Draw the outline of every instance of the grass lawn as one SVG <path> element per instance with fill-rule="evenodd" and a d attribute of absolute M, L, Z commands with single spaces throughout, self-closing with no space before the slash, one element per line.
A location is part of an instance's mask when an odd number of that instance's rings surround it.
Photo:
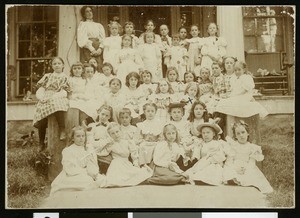
<path fill-rule="evenodd" d="M 262 165 L 262 170 L 274 189 L 273 193 L 267 195 L 267 199 L 269 203 L 268 207 L 294 207 L 294 201 L 294 123 L 292 115 L 278 115 L 274 116 L 269 116 L 260 122 L 261 128 L 261 144 L 265 158 Z M 50 189 L 50 182 L 47 181 L 45 168 L 41 167 L 37 168 L 35 163 L 38 158 L 38 147 L 35 143 L 31 146 L 21 146 L 16 143 L 8 143 L 7 148 L 7 207 L 12 208 L 35 208 L 39 206 L 42 200 L 48 196 Z"/>

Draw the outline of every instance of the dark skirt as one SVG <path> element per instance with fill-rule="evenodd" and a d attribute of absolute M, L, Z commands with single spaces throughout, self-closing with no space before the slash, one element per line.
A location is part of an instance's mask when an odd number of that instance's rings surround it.
<path fill-rule="evenodd" d="M 194 166 L 194 165 L 198 160 L 199 159 L 195 159 L 191 161 L 189 160 L 187 164 L 185 165 L 184 166 L 183 158 L 181 155 L 176 162 L 180 169 L 184 171 L 185 171 Z"/>
<path fill-rule="evenodd" d="M 167 168 L 162 167 L 158 166 L 155 166 L 153 175 L 151 178 L 147 179 L 147 182 L 151 184 L 166 185 L 173 185 L 185 183 L 186 180 L 184 176 L 175 172 L 172 171 Z"/>

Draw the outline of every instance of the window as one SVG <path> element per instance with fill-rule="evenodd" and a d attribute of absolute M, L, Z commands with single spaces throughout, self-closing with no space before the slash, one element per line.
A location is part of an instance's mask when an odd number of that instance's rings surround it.
<path fill-rule="evenodd" d="M 256 89 L 259 89 L 263 94 L 274 93 L 278 94 L 279 93 L 286 94 L 288 90 L 288 80 L 286 68 L 283 63 L 286 54 L 285 29 L 285 7 L 280 7 L 260 6 L 258 7 L 243 7 L 243 23 L 245 58 L 249 70 L 254 76 L 254 80 L 256 84 Z"/>
<path fill-rule="evenodd" d="M 27 91 L 31 91 L 33 94 L 37 91 L 35 86 L 38 80 L 46 73 L 51 72 L 50 60 L 52 57 L 57 56 L 57 43 L 58 29 L 57 25 L 58 21 L 58 10 L 56 6 L 18 6 L 16 15 L 17 41 L 17 70 L 18 74 L 17 89 L 17 95 L 20 96 L 24 95 Z"/>

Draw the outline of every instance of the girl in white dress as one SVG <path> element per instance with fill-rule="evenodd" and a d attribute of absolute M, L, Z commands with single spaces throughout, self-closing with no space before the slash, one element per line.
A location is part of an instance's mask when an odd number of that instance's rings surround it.
<path fill-rule="evenodd" d="M 132 140 L 133 142 L 133 143 L 137 144 L 139 139 L 139 135 L 138 128 L 135 126 L 134 126 L 131 124 L 132 118 L 130 109 L 126 108 L 123 108 L 119 113 L 119 118 L 120 122 L 121 130 L 123 134 L 123 138 L 126 140 Z"/>
<path fill-rule="evenodd" d="M 122 48 L 116 57 L 117 59 L 117 65 L 116 70 L 117 78 L 119 78 L 124 85 L 125 83 L 125 79 L 127 75 L 131 72 L 138 72 L 142 70 L 143 70 L 143 63 L 141 58 L 137 50 L 132 48 L 132 37 L 126 34 L 122 36 Z"/>
<path fill-rule="evenodd" d="M 107 183 L 106 186 L 109 187 L 136 186 L 152 176 L 153 172 L 151 168 L 146 165 L 140 168 L 138 160 L 138 153 L 137 146 L 130 141 L 122 138 L 122 134 L 120 126 L 116 123 L 113 122 L 108 125 L 107 130 L 108 133 L 112 139 L 111 141 L 101 146 L 103 150 L 101 152 L 112 155 L 113 159 L 107 171 L 106 176 Z M 128 161 L 131 156 L 132 162 Z"/>
<path fill-rule="evenodd" d="M 137 123 L 137 127 L 140 135 L 139 150 L 139 165 L 143 165 L 147 164 L 151 166 L 153 166 L 153 153 L 158 141 L 160 140 L 162 136 L 161 137 L 163 126 L 163 125 L 160 121 L 156 119 L 157 108 L 156 104 L 152 103 L 146 103 L 143 107 L 144 112 L 146 120 L 142 122 Z"/>
<path fill-rule="evenodd" d="M 200 90 L 198 84 L 195 82 L 191 82 L 189 83 L 188 83 L 184 92 L 183 95 L 180 96 L 180 102 L 181 102 L 185 103 L 184 110 L 185 108 L 185 113 L 184 120 L 187 120 L 191 110 L 192 105 L 195 101 L 199 100 L 200 92 Z"/>
<path fill-rule="evenodd" d="M 184 79 L 184 74 L 187 70 L 187 66 L 188 58 L 187 50 L 181 46 L 180 47 L 179 40 L 180 40 L 179 35 L 176 35 L 172 37 L 173 41 L 172 40 L 172 45 L 167 51 L 165 55 L 164 54 L 165 58 L 164 64 L 165 63 L 169 69 L 169 67 L 174 67 L 177 69 L 179 76 L 178 80 L 182 82 Z"/>
<path fill-rule="evenodd" d="M 129 108 L 131 112 L 133 118 L 138 118 L 143 112 L 142 107 L 146 102 L 146 98 L 143 92 L 139 89 L 140 83 L 140 77 L 138 73 L 136 72 L 130 72 L 126 77 L 126 87 L 122 90 L 125 95 L 126 102 L 124 106 L 125 107 Z"/>
<path fill-rule="evenodd" d="M 173 102 L 174 100 L 174 92 L 171 86 L 167 81 L 163 79 L 158 84 L 157 89 L 155 93 L 149 96 L 148 100 L 153 103 L 157 105 L 157 112 L 156 114 L 157 118 L 162 124 L 163 126 L 166 122 L 170 121 L 170 117 L 168 111 L 169 104 Z"/>
<path fill-rule="evenodd" d="M 104 101 L 104 103 L 112 107 L 113 109 L 113 120 L 115 121 L 119 121 L 119 113 L 124 106 L 126 102 L 125 94 L 122 91 L 121 93 L 121 88 L 122 84 L 120 80 L 118 78 L 114 78 L 110 80 L 109 85 L 109 90 L 106 94 L 105 92 Z"/>
<path fill-rule="evenodd" d="M 207 31 L 209 35 L 209 36 L 203 39 L 203 45 L 201 51 L 202 56 L 201 67 L 205 66 L 211 68 L 211 66 L 214 61 L 218 62 L 222 62 L 222 56 L 223 58 L 226 54 L 226 49 L 227 43 L 225 39 L 221 37 L 218 36 L 217 31 L 218 33 L 218 28 L 216 24 L 217 23 L 210 23 L 208 26 Z"/>
<path fill-rule="evenodd" d="M 175 98 L 178 98 L 180 95 L 182 90 L 181 90 L 183 83 L 178 81 L 179 75 L 178 70 L 174 67 L 168 67 L 166 73 L 166 79 L 170 84 L 172 87 L 172 88 L 174 91 Z"/>
<path fill-rule="evenodd" d="M 263 193 L 270 193 L 274 190 L 263 174 L 260 170 L 256 165 L 256 161 L 263 161 L 264 157 L 260 146 L 253 144 L 248 141 L 249 135 L 249 129 L 247 124 L 242 121 L 238 123 L 234 123 L 233 128 L 234 140 L 227 136 L 226 138 L 230 145 L 232 151 L 229 156 L 228 156 L 224 166 L 224 182 L 227 183 L 231 181 L 235 184 L 243 186 L 253 186 L 259 189 Z"/>
<path fill-rule="evenodd" d="M 91 57 L 88 61 L 88 63 L 94 65 L 96 70 L 95 69 L 95 73 L 94 75 L 95 79 L 99 80 L 99 78 L 101 74 L 100 75 L 99 65 L 97 59 L 93 57 Z"/>
<path fill-rule="evenodd" d="M 77 125 L 81 123 L 86 117 L 87 116 L 85 112 L 85 106 L 84 106 L 87 100 L 88 100 L 85 94 L 86 84 L 86 79 L 83 78 L 83 64 L 80 62 L 75 62 L 71 67 L 69 82 L 71 91 L 69 97 L 68 95 L 70 108 L 75 108 L 80 110 L 79 115 L 79 122 Z"/>
<path fill-rule="evenodd" d="M 187 39 L 188 44 L 189 42 L 188 54 L 189 58 L 188 61 L 188 65 L 187 70 L 189 71 L 193 71 L 196 66 L 201 64 L 201 53 L 200 53 L 203 43 L 203 39 L 198 36 L 200 31 L 199 32 L 199 27 L 196 25 L 192 25 L 191 28 L 190 35 L 191 33 L 192 37 L 191 39 Z"/>
<path fill-rule="evenodd" d="M 186 27 L 182 26 L 181 26 L 178 31 L 179 36 L 180 38 L 179 42 L 180 46 L 186 49 L 188 49 L 187 35 L 188 31 Z"/>
<path fill-rule="evenodd" d="M 51 185 L 50 196 L 59 191 L 77 191 L 95 189 L 99 187 L 106 187 L 106 179 L 104 175 L 99 174 L 99 169 L 98 167 L 96 155 L 93 150 L 88 150 L 89 146 L 86 145 L 87 140 L 85 128 L 78 126 L 72 129 L 71 138 L 71 145 L 65 148 L 62 152 L 62 164 L 63 168 L 61 172 L 54 180 Z"/>
<path fill-rule="evenodd" d="M 180 157 L 185 156 L 183 147 L 179 144 L 180 142 L 178 133 L 178 129 L 172 124 L 166 124 L 163 129 L 164 140 L 158 143 L 154 151 L 153 159 L 155 164 L 153 176 L 146 181 L 152 184 L 169 185 L 173 185 L 181 183 L 185 183 L 187 179 L 183 176 L 183 172 L 179 167 L 177 163 Z"/>
<path fill-rule="evenodd" d="M 125 34 L 130 35 L 132 38 L 132 47 L 133 49 L 137 49 L 139 45 L 139 38 L 134 34 L 135 32 L 134 28 L 136 27 L 134 26 L 133 22 L 129 21 L 127 23 L 126 21 L 123 28 L 125 33 Z"/>
<path fill-rule="evenodd" d="M 226 142 L 222 141 L 223 140 L 218 140 L 218 135 L 222 133 L 222 131 L 218 124 L 213 120 L 209 118 L 209 122 L 205 122 L 201 124 L 197 127 L 198 130 L 201 134 L 202 138 L 200 154 L 200 158 L 198 162 L 191 168 L 184 173 L 188 175 L 191 180 L 199 181 L 202 183 L 213 185 L 221 185 L 223 182 L 223 163 L 226 158 L 225 147 L 226 149 Z"/>
<path fill-rule="evenodd" d="M 196 82 L 196 77 L 194 73 L 190 71 L 187 71 L 186 73 L 185 71 L 183 84 L 181 84 L 180 91 L 183 92 L 185 91 L 183 90 L 186 90 L 187 85 L 192 82 Z"/>
<path fill-rule="evenodd" d="M 141 83 L 140 88 L 144 94 L 146 98 L 147 101 L 149 96 L 149 95 L 153 94 L 156 90 L 157 88 L 157 84 L 152 83 L 152 73 L 150 71 L 146 70 L 143 70 L 141 74 L 141 79 L 142 85 Z"/>
<path fill-rule="evenodd" d="M 225 74 L 225 96 L 229 97 L 228 96 L 230 95 L 232 88 L 232 83 L 234 83 L 236 76 L 234 72 L 234 68 L 235 62 L 238 60 L 234 57 L 230 56 L 227 56 L 223 58 L 223 60 L 225 71 L 224 76 Z"/>
<path fill-rule="evenodd" d="M 103 54 L 104 62 L 108 62 L 108 63 L 112 64 L 112 65 L 114 69 L 115 70 L 117 66 L 117 54 L 120 52 L 121 48 L 122 37 L 118 34 L 121 33 L 122 28 L 120 24 L 116 21 L 110 21 L 109 28 L 110 32 L 110 36 L 106 38 L 105 39 L 103 43 L 104 49 Z"/>
<path fill-rule="evenodd" d="M 227 99 L 221 99 L 218 103 L 216 107 L 216 111 L 222 113 L 233 116 L 240 117 L 250 117 L 254 115 L 259 114 L 261 118 L 265 117 L 268 113 L 264 107 L 253 99 L 253 90 L 255 86 L 254 81 L 251 75 L 247 73 L 247 67 L 245 63 L 240 61 L 237 61 L 234 66 L 234 68 L 236 79 L 233 81 L 231 93 Z"/>
<path fill-rule="evenodd" d="M 154 42 L 155 38 L 154 39 L 155 35 L 153 32 L 147 32 L 144 34 L 145 42 L 147 42 L 139 46 L 139 53 L 142 59 L 144 65 L 144 69 L 149 71 L 151 72 L 153 77 L 152 80 L 153 82 L 157 82 L 161 80 L 163 78 L 162 69 L 162 62 L 161 64 L 162 58 L 162 54 L 160 49 L 158 45 Z"/>
<path fill-rule="evenodd" d="M 110 80 L 116 77 L 113 67 L 110 63 L 106 62 L 102 64 L 102 72 L 100 74 L 99 79 L 99 83 L 102 88 L 103 86 L 103 91 L 109 91 L 109 84 Z"/>

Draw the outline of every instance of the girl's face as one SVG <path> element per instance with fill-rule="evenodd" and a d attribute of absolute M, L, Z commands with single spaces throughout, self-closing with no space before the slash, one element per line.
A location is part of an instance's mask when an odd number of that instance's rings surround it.
<path fill-rule="evenodd" d="M 230 72 L 230 74 L 233 70 L 234 64 L 235 62 L 233 58 L 226 58 L 224 63 L 226 72 Z"/>
<path fill-rule="evenodd" d="M 74 66 L 73 68 L 72 66 L 72 71 L 74 76 L 77 77 L 81 77 L 83 72 L 83 70 L 82 66 Z"/>
<path fill-rule="evenodd" d="M 248 133 L 244 126 L 239 126 L 235 128 L 235 135 L 239 143 L 244 144 L 248 141 L 249 134 Z"/>
<path fill-rule="evenodd" d="M 121 131 L 119 126 L 114 126 L 116 127 L 111 128 L 108 132 L 111 137 L 113 140 L 118 142 L 119 140 L 120 142 L 121 136 L 122 136 Z"/>
<path fill-rule="evenodd" d="M 85 19 L 89 20 L 93 19 L 93 13 L 91 8 L 87 7 L 85 10 Z"/>
<path fill-rule="evenodd" d="M 170 126 L 166 128 L 165 136 L 167 141 L 170 142 L 175 142 L 177 135 L 177 133 L 175 129 L 173 128 L 175 127 L 170 127 Z"/>
<path fill-rule="evenodd" d="M 172 108 L 170 112 L 170 114 L 173 120 L 176 121 L 180 121 L 182 119 L 183 115 L 183 109 L 181 108 Z"/>
<path fill-rule="evenodd" d="M 181 28 L 183 29 L 180 29 L 179 34 L 181 40 L 182 38 L 182 40 L 186 39 L 187 35 L 187 30 L 185 28 Z"/>
<path fill-rule="evenodd" d="M 102 109 L 98 114 L 100 122 L 106 123 L 111 117 L 110 111 L 105 109 Z"/>
<path fill-rule="evenodd" d="M 143 75 L 142 73 L 143 82 L 146 84 L 150 84 L 151 82 L 151 75 L 148 73 L 144 73 Z"/>
<path fill-rule="evenodd" d="M 191 97 L 195 97 L 197 93 L 197 86 L 192 85 L 187 91 L 187 94 Z"/>
<path fill-rule="evenodd" d="M 187 73 L 189 74 L 185 74 L 185 81 L 186 83 L 193 82 L 194 81 L 194 77 L 192 73 Z"/>
<path fill-rule="evenodd" d="M 173 46 L 178 46 L 180 41 L 181 40 L 177 37 L 176 37 L 172 39 L 172 42 Z"/>
<path fill-rule="evenodd" d="M 203 118 L 203 117 L 205 110 L 201 104 L 197 104 L 194 109 L 194 115 L 196 119 L 200 119 Z"/>
<path fill-rule="evenodd" d="M 197 37 L 199 33 L 198 27 L 194 26 L 192 26 L 190 33 L 192 36 L 193 37 Z"/>
<path fill-rule="evenodd" d="M 151 44 L 154 42 L 154 38 L 153 34 L 147 34 L 146 37 L 146 43 Z"/>
<path fill-rule="evenodd" d="M 166 81 L 162 81 L 159 85 L 160 92 L 163 93 L 167 93 L 169 88 L 168 83 Z"/>
<path fill-rule="evenodd" d="M 213 140 L 213 138 L 215 135 L 215 131 L 210 127 L 203 127 L 201 131 L 202 137 L 205 142 L 209 142 Z"/>
<path fill-rule="evenodd" d="M 163 36 L 167 36 L 169 31 L 168 27 L 165 25 L 161 25 L 160 28 L 160 34 Z"/>
<path fill-rule="evenodd" d="M 61 73 L 63 70 L 64 65 L 62 61 L 60 59 L 56 58 L 52 61 L 52 67 L 54 71 L 54 72 L 59 73 Z"/>
<path fill-rule="evenodd" d="M 211 36 L 215 36 L 217 32 L 217 28 L 216 24 L 212 23 L 208 26 L 208 34 Z"/>
<path fill-rule="evenodd" d="M 129 36 L 127 36 L 123 38 L 122 43 L 123 47 L 126 47 L 127 48 L 131 46 L 131 37 Z"/>
<path fill-rule="evenodd" d="M 154 23 L 152 22 L 148 22 L 146 26 L 145 24 L 145 27 L 146 31 L 151 32 L 153 32 L 155 28 Z"/>
<path fill-rule="evenodd" d="M 212 72 L 214 77 L 217 77 L 221 75 L 221 69 L 219 65 L 217 64 L 213 64 L 212 67 Z"/>
<path fill-rule="evenodd" d="M 169 82 L 175 82 L 177 78 L 177 75 L 175 71 L 173 70 L 171 70 L 170 72 L 169 70 L 168 77 Z"/>
<path fill-rule="evenodd" d="M 134 25 L 127 24 L 125 27 L 125 33 L 130 35 L 133 34 L 134 27 L 132 26 Z"/>
<path fill-rule="evenodd" d="M 202 71 L 201 69 L 200 75 L 203 81 L 204 80 L 205 81 L 209 79 L 210 73 L 211 72 L 207 69 L 203 69 Z"/>
<path fill-rule="evenodd" d="M 155 117 L 156 112 L 155 107 L 151 106 L 147 106 L 145 109 L 144 113 L 147 120 L 153 120 Z"/>
<path fill-rule="evenodd" d="M 104 66 L 102 69 L 104 75 L 106 76 L 110 76 L 111 74 L 112 69 L 108 66 Z"/>
<path fill-rule="evenodd" d="M 234 71 L 236 76 L 238 77 L 245 73 L 245 69 L 243 68 L 244 67 L 239 64 L 236 64 L 234 67 Z"/>
<path fill-rule="evenodd" d="M 110 28 L 110 32 L 112 36 L 117 36 L 119 31 L 119 28 L 117 24 L 112 24 Z"/>
<path fill-rule="evenodd" d="M 123 113 L 120 117 L 119 116 L 120 120 L 121 125 L 126 126 L 130 125 L 131 117 L 128 113 Z"/>
<path fill-rule="evenodd" d="M 74 144 L 78 145 L 79 146 L 84 146 L 85 144 L 85 138 L 86 136 L 84 131 L 82 130 L 76 130 L 74 133 Z"/>
<path fill-rule="evenodd" d="M 138 79 L 135 77 L 130 77 L 129 80 L 129 84 L 130 88 L 136 88 L 138 83 Z"/>
<path fill-rule="evenodd" d="M 113 80 L 110 85 L 111 91 L 111 92 L 115 94 L 116 93 L 120 90 L 121 86 L 120 82 L 116 80 Z"/>
<path fill-rule="evenodd" d="M 98 67 L 98 65 L 97 61 L 93 58 L 89 60 L 89 64 L 91 64 L 95 66 L 96 67 Z"/>
<path fill-rule="evenodd" d="M 92 67 L 85 67 L 85 74 L 87 78 L 92 78 L 94 74 L 94 68 Z"/>

